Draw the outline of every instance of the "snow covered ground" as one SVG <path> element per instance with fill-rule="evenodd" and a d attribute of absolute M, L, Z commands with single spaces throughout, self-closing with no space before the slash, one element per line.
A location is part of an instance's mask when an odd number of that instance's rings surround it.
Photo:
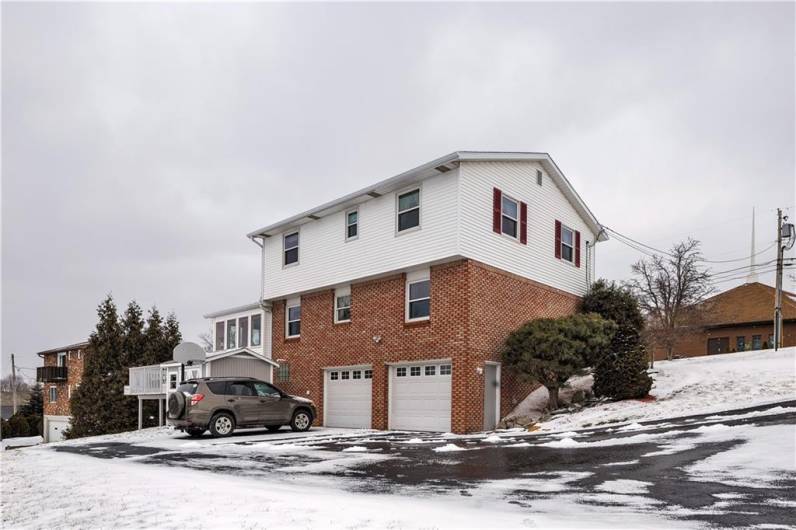
<path fill-rule="evenodd" d="M 192 439 L 165 427 L 0 452 L 0 507 L 3 528 L 343 528 L 681 528 L 793 524 L 791 512 L 796 505 L 796 405 L 794 393 L 794 353 L 794 348 L 779 352 L 753 352 L 657 364 L 656 401 L 608 403 L 551 421 L 532 434 L 520 428 L 472 435 L 391 432 L 317 428 L 308 433 L 244 431 L 226 439 Z M 734 409 L 778 400 L 783 403 L 738 410 Z M 682 418 L 696 412 L 707 416 Z"/>
<path fill-rule="evenodd" d="M 765 350 L 656 362 L 653 374 L 654 384 L 650 394 L 656 399 L 652 401 L 630 400 L 601 404 L 573 414 L 561 415 L 539 425 L 543 431 L 573 430 L 616 423 L 635 422 L 687 415 L 709 413 L 796 398 L 796 346 L 778 350 Z M 541 388 L 528 397 L 538 409 L 546 405 L 546 389 Z M 580 387 L 588 379 L 580 378 L 576 381 Z"/>

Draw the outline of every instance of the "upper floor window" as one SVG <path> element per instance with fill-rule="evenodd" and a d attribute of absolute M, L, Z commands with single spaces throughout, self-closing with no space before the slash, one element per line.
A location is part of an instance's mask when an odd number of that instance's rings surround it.
<path fill-rule="evenodd" d="M 251 346 L 260 346 L 262 338 L 262 318 L 260 314 L 256 314 L 251 316 Z"/>
<path fill-rule="evenodd" d="M 420 226 L 420 189 L 418 188 L 398 195 L 397 200 L 397 231 L 400 232 L 415 228 Z"/>
<path fill-rule="evenodd" d="M 57 388 L 54 386 L 50 386 L 49 389 L 49 402 L 54 404 L 57 400 Z"/>
<path fill-rule="evenodd" d="M 236 348 L 237 344 L 236 335 L 236 323 L 235 319 L 227 320 L 226 337 L 226 345 L 227 349 L 231 349 Z"/>
<path fill-rule="evenodd" d="M 562 225 L 561 230 L 561 259 L 570 262 L 574 262 L 574 255 L 575 241 L 574 230 Z"/>
<path fill-rule="evenodd" d="M 335 290 L 335 295 L 334 320 L 336 323 L 345 322 L 349 322 L 351 319 L 351 296 L 350 287 L 343 287 Z"/>
<path fill-rule="evenodd" d="M 406 321 L 423 320 L 430 318 L 430 281 L 428 278 L 407 281 L 406 298 Z"/>
<path fill-rule="evenodd" d="M 514 238 L 518 238 L 519 212 L 519 202 L 503 194 L 501 204 L 501 229 L 502 233 Z"/>
<path fill-rule="evenodd" d="M 225 321 L 217 321 L 215 325 L 215 350 L 218 351 L 224 350 L 225 340 L 224 330 L 225 330 Z"/>
<path fill-rule="evenodd" d="M 286 337 L 290 338 L 300 336 L 301 316 L 301 310 L 300 299 L 297 301 L 289 301 L 286 305 Z"/>
<path fill-rule="evenodd" d="M 299 258 L 299 232 L 292 232 L 294 233 L 286 234 L 283 238 L 283 252 L 284 256 L 283 265 L 287 266 L 298 262 Z"/>
<path fill-rule="evenodd" d="M 249 317 L 247 316 L 245 317 L 240 317 L 238 320 L 238 325 L 239 347 L 248 347 L 248 339 L 249 335 L 248 331 Z"/>
<path fill-rule="evenodd" d="M 358 236 L 358 208 L 347 212 L 345 217 L 346 221 L 346 240 L 356 239 Z"/>
<path fill-rule="evenodd" d="M 542 186 L 543 184 L 543 174 L 541 170 L 536 170 L 537 185 Z"/>
<path fill-rule="evenodd" d="M 61 367 L 66 366 L 66 362 L 67 356 L 66 352 L 59 352 L 57 355 L 57 366 Z"/>

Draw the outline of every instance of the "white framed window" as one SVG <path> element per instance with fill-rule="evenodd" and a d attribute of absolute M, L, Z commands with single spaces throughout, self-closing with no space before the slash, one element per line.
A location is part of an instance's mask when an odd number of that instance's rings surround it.
<path fill-rule="evenodd" d="M 430 318 L 430 277 L 428 269 L 409 274 L 407 274 L 406 290 L 406 321 L 415 321 L 426 320 Z"/>
<path fill-rule="evenodd" d="M 341 378 L 342 380 L 346 380 L 350 379 L 350 372 L 346 370 L 341 372 Z"/>
<path fill-rule="evenodd" d="M 364 370 L 364 378 L 367 379 L 372 379 L 373 375 L 373 373 L 372 369 L 368 369 Z"/>
<path fill-rule="evenodd" d="M 358 232 L 359 214 L 358 209 L 353 209 L 345 212 L 345 237 L 346 241 L 357 239 L 359 231 Z"/>
<path fill-rule="evenodd" d="M 428 376 L 432 376 L 436 375 L 436 366 L 434 365 L 427 365 L 429 366 L 425 366 L 425 375 Z"/>
<path fill-rule="evenodd" d="M 301 311 L 300 298 L 288 300 L 286 307 L 286 337 L 290 338 L 300 336 L 301 318 Z"/>
<path fill-rule="evenodd" d="M 232 349 L 236 348 L 237 344 L 236 336 L 237 326 L 236 319 L 231 319 L 226 321 L 226 349 Z"/>
<path fill-rule="evenodd" d="M 49 403 L 53 403 L 57 402 L 57 388 L 54 386 L 50 386 L 49 389 Z"/>
<path fill-rule="evenodd" d="M 439 371 L 440 375 L 451 375 L 452 367 L 449 363 L 445 365 L 440 365 L 440 369 Z"/>
<path fill-rule="evenodd" d="M 57 355 L 57 366 L 61 367 L 66 366 L 67 355 L 66 352 L 59 352 Z"/>
<path fill-rule="evenodd" d="M 417 188 L 397 194 L 397 203 L 396 207 L 397 213 L 396 225 L 397 229 L 396 232 L 399 233 L 418 228 L 420 227 L 420 209 L 421 205 L 420 188 Z"/>
<path fill-rule="evenodd" d="M 339 378 L 339 374 L 337 371 L 333 371 L 332 373 L 331 371 L 330 378 L 332 380 L 338 380 Z"/>
<path fill-rule="evenodd" d="M 362 377 L 362 371 L 360 370 L 354 370 L 352 373 L 352 378 L 355 379 L 361 379 Z"/>
<path fill-rule="evenodd" d="M 287 266 L 299 263 L 299 233 L 297 230 L 296 232 L 292 232 L 283 236 L 283 266 Z"/>
<path fill-rule="evenodd" d="M 77 351 L 77 357 L 79 361 L 82 357 L 82 351 L 80 350 Z"/>
<path fill-rule="evenodd" d="M 398 367 L 396 370 L 396 376 L 399 377 L 405 377 L 406 375 L 406 368 L 404 367 Z"/>
<path fill-rule="evenodd" d="M 543 174 L 541 170 L 537 170 L 536 172 L 537 184 L 538 186 L 542 186 L 543 184 Z"/>
<path fill-rule="evenodd" d="M 419 366 L 413 366 L 411 367 L 410 368 L 410 376 L 420 376 L 421 374 L 421 367 Z"/>
<path fill-rule="evenodd" d="M 351 291 L 350 286 L 346 286 L 335 289 L 334 312 L 334 323 L 351 322 Z"/>
<path fill-rule="evenodd" d="M 243 348 L 248 347 L 249 331 L 249 316 L 243 317 L 238 317 L 238 340 L 239 338 L 238 347 Z"/>
<path fill-rule="evenodd" d="M 251 346 L 260 346 L 262 339 L 262 316 L 260 313 L 251 315 Z"/>
<path fill-rule="evenodd" d="M 501 233 L 506 235 L 515 239 L 519 237 L 519 221 L 520 205 L 519 201 L 515 200 L 504 194 L 501 198 Z"/>
<path fill-rule="evenodd" d="M 221 351 L 225 349 L 225 323 L 222 319 L 222 321 L 217 321 L 215 325 L 215 351 Z"/>
<path fill-rule="evenodd" d="M 574 250 L 575 248 L 575 231 L 561 224 L 561 259 L 574 264 L 575 254 Z"/>

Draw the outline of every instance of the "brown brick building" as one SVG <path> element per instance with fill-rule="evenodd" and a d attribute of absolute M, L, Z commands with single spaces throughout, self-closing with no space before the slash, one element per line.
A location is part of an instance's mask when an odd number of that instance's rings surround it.
<path fill-rule="evenodd" d="M 72 393 L 80 385 L 85 361 L 88 350 L 88 341 L 43 351 L 36 354 L 43 358 L 43 366 L 37 368 L 37 381 L 43 385 L 44 409 L 43 413 L 44 419 L 43 431 L 45 442 L 60 440 L 63 432 L 68 426 L 71 414 L 70 402 Z"/>
<path fill-rule="evenodd" d="M 484 397 L 488 390 L 485 375 L 489 363 L 500 363 L 500 346 L 507 334 L 523 323 L 534 318 L 561 316 L 575 311 L 579 298 L 575 296 L 472 260 L 459 260 L 430 267 L 430 319 L 419 322 L 406 322 L 404 314 L 406 275 L 402 274 L 351 285 L 350 321 L 334 323 L 334 290 L 319 291 L 301 298 L 301 334 L 299 338 L 285 338 L 284 307 L 281 302 L 273 306 L 273 355 L 281 365 L 289 367 L 290 376 L 275 381 L 287 391 L 314 399 L 319 406 L 319 423 L 323 423 L 324 367 L 364 367 L 372 372 L 372 427 L 380 429 L 388 429 L 388 368 L 394 363 L 410 364 L 425 367 L 430 359 L 436 364 L 450 363 L 452 367 L 451 428 L 454 432 L 478 431 L 484 428 Z M 503 372 L 500 383 L 500 417 L 504 416 L 534 388 L 528 385 L 519 383 L 513 375 Z"/>
<path fill-rule="evenodd" d="M 757 282 L 744 284 L 711 297 L 701 304 L 702 325 L 694 329 L 684 329 L 681 338 L 676 344 L 674 350 L 675 357 L 688 357 L 751 350 L 765 349 L 773 346 L 773 322 L 775 291 L 773 287 Z M 783 292 L 782 300 L 783 320 L 783 346 L 796 346 L 796 294 Z M 664 350 L 656 349 L 655 359 L 665 359 L 667 354 Z"/>

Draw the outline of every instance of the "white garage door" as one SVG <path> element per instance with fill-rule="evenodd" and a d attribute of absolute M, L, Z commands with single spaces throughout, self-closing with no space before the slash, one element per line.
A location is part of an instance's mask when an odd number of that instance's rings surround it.
<path fill-rule="evenodd" d="M 449 432 L 451 428 L 451 363 L 441 363 L 439 364 L 411 364 L 392 366 L 390 373 L 390 425 L 390 429 Z"/>
<path fill-rule="evenodd" d="M 329 427 L 364 428 L 371 428 L 372 392 L 372 369 L 368 367 L 359 367 L 355 368 L 342 368 L 326 369 L 325 425 Z"/>
<path fill-rule="evenodd" d="M 68 425 L 68 421 L 60 420 L 49 420 L 48 423 L 47 442 L 55 442 L 63 440 L 63 432 L 67 429 Z"/>

